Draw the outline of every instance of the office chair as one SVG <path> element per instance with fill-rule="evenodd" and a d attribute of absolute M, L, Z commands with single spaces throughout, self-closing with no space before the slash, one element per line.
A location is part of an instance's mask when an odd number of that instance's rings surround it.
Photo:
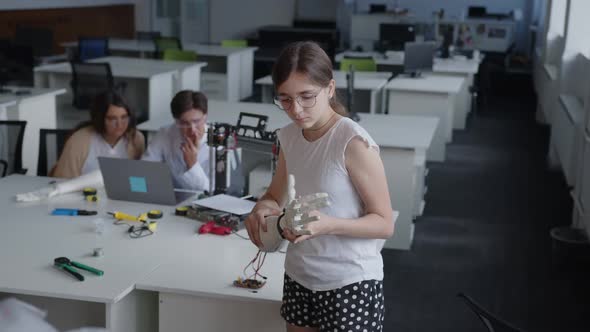
<path fill-rule="evenodd" d="M 136 39 L 139 40 L 145 40 L 152 41 L 156 39 L 161 37 L 161 33 L 158 31 L 136 31 Z"/>
<path fill-rule="evenodd" d="M 344 57 L 340 62 L 340 71 L 349 71 L 350 65 L 354 66 L 355 71 L 376 72 L 377 70 L 377 66 L 375 60 L 371 58 L 350 58 Z"/>
<path fill-rule="evenodd" d="M 2 172 L 0 176 L 1 177 L 5 177 L 7 173 L 8 167 L 8 163 L 4 160 L 0 159 L 0 165 L 2 165 Z"/>
<path fill-rule="evenodd" d="M 85 110 L 89 109 L 90 104 L 94 97 L 99 93 L 110 90 L 115 90 L 123 94 L 126 84 L 122 82 L 116 85 L 114 84 L 114 80 L 109 63 L 88 63 L 70 62 L 72 69 L 72 79 L 71 83 L 73 94 L 73 106 L 79 109 Z"/>
<path fill-rule="evenodd" d="M 467 305 L 478 317 L 482 322 L 487 329 L 488 332 L 524 332 L 524 330 L 519 329 L 504 321 L 494 315 L 485 309 L 479 304 L 475 302 L 472 298 L 462 293 L 457 294 L 457 296 L 462 299 Z"/>
<path fill-rule="evenodd" d="M 162 57 L 164 51 L 169 49 L 182 50 L 182 46 L 180 41 L 178 38 L 174 37 L 160 37 L 154 39 L 155 46 L 156 56 L 161 57 Z"/>
<path fill-rule="evenodd" d="M 48 176 L 51 170 L 58 160 L 65 145 L 67 139 L 71 133 L 71 129 L 40 129 L 39 144 L 39 152 L 37 168 L 37 176 Z"/>
<path fill-rule="evenodd" d="M 248 44 L 247 40 L 222 40 L 221 42 L 221 46 L 224 47 L 247 47 L 248 45 Z"/>
<path fill-rule="evenodd" d="M 166 61 L 182 61 L 193 62 L 197 60 L 197 55 L 195 52 L 191 51 L 180 50 L 174 49 L 166 49 L 163 54 L 162 59 Z"/>
<path fill-rule="evenodd" d="M 0 161 L 4 167 L 3 166 L 2 176 L 8 175 L 13 173 L 26 174 L 27 170 L 22 168 L 22 149 L 25 129 L 27 122 L 25 121 L 0 121 Z"/>
<path fill-rule="evenodd" d="M 97 58 L 104 57 L 109 55 L 109 43 L 108 38 L 97 38 L 79 37 L 78 42 L 78 61 L 83 62 L 87 60 Z"/>

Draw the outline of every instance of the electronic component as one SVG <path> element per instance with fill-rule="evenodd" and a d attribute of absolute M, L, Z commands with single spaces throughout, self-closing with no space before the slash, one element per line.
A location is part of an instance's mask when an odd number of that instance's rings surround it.
<path fill-rule="evenodd" d="M 259 289 L 265 285 L 267 281 L 263 281 L 255 279 L 243 279 L 239 276 L 233 283 L 234 286 L 242 288 L 255 289 Z"/>

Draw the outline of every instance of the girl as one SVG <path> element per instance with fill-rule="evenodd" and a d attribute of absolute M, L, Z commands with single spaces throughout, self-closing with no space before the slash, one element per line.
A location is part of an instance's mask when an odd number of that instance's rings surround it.
<path fill-rule="evenodd" d="M 286 230 L 284 236 L 291 242 L 286 253 L 282 314 L 287 323 L 287 331 L 382 331 L 384 301 L 382 285 L 383 265 L 380 252 L 386 238 L 394 234 L 393 214 L 383 166 L 377 145 L 364 129 L 345 116 L 345 111 L 336 98 L 331 60 L 317 44 L 310 42 L 297 42 L 287 46 L 280 55 L 273 69 L 272 77 L 277 96 L 274 103 L 287 113 L 293 122 L 279 131 L 281 149 L 276 172 L 266 193 L 260 198 L 246 222 L 247 230 L 254 244 L 261 246 L 259 231 L 266 231 L 265 216 L 280 214 L 285 202 L 284 193 L 287 187 L 287 174 L 294 174 L 296 193 L 301 196 L 322 192 L 328 193 L 332 205 L 312 213 L 321 218 L 305 226 L 311 235 L 296 236 Z"/>
<path fill-rule="evenodd" d="M 110 157 L 139 159 L 143 153 L 145 145 L 144 136 L 135 127 L 135 119 L 131 110 L 119 93 L 110 91 L 97 95 L 91 107 L 91 120 L 80 125 L 68 139 L 57 163 L 50 172 L 50 176 L 65 178 L 73 178 L 99 169 L 97 157 L 102 156 Z"/>

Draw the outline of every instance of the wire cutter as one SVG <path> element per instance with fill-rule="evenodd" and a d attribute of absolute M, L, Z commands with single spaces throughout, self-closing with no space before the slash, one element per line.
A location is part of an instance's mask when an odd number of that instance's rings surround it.
<path fill-rule="evenodd" d="M 59 257 L 54 259 L 54 265 L 58 268 L 70 274 L 80 281 L 84 281 L 84 276 L 77 272 L 75 269 L 76 268 L 88 271 L 93 273 L 101 277 L 104 273 L 103 271 L 94 268 L 74 261 L 72 261 L 65 257 Z"/>

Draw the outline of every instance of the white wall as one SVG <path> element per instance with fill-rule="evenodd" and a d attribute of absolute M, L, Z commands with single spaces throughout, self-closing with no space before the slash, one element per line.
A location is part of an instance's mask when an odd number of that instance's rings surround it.
<path fill-rule="evenodd" d="M 234 0 L 210 0 L 210 42 L 217 43 L 224 39 L 236 39 L 244 38 L 255 31 L 262 26 L 271 25 L 291 25 L 295 16 L 295 0 L 250 0 L 246 1 Z"/>

